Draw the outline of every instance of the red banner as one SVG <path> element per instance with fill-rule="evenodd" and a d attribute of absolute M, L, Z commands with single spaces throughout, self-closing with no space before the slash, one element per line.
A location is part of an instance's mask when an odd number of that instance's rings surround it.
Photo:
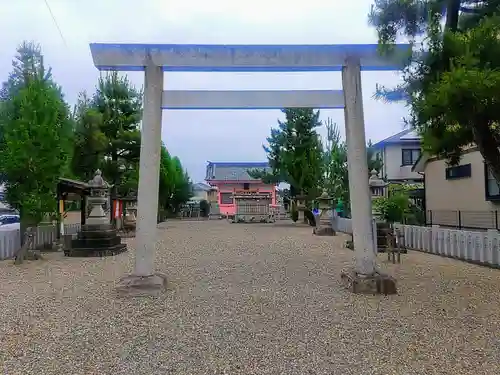
<path fill-rule="evenodd" d="M 114 219 L 119 218 L 123 216 L 123 201 L 115 200 L 113 202 L 113 217 Z"/>

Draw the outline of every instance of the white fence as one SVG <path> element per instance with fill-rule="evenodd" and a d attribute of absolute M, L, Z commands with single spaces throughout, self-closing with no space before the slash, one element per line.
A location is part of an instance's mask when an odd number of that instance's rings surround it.
<path fill-rule="evenodd" d="M 20 247 L 21 239 L 20 230 L 2 230 L 0 233 L 0 260 L 9 259 L 13 257 L 16 252 Z M 45 246 L 49 246 L 56 240 L 57 234 L 57 229 L 55 225 L 44 225 L 36 228 L 34 232 L 33 244 L 33 248 L 37 248 Z M 65 226 L 65 234 L 75 235 L 80 229 L 80 224 L 70 224 Z"/>
<path fill-rule="evenodd" d="M 400 229 L 404 236 L 404 244 L 407 248 L 481 264 L 496 267 L 500 267 L 500 233 L 495 230 L 490 230 L 482 232 L 459 230 L 442 228 L 438 226 L 429 227 L 394 224 L 395 229 Z M 334 229 L 341 232 L 352 234 L 352 224 L 351 219 L 336 217 L 334 220 Z"/>
<path fill-rule="evenodd" d="M 495 230 L 490 230 L 483 232 L 470 231 L 440 228 L 439 226 L 427 227 L 395 224 L 395 228 L 400 229 L 404 235 L 405 246 L 409 248 L 438 255 L 460 259 L 475 263 L 479 263 L 496 267 L 500 267 L 500 233 Z"/>
<path fill-rule="evenodd" d="M 351 219 L 336 216 L 332 218 L 332 225 L 334 230 L 340 232 L 351 234 L 353 233 L 352 228 L 352 223 Z"/>
<path fill-rule="evenodd" d="M 290 215 L 289 212 L 287 212 L 283 206 L 278 206 L 280 207 L 273 207 L 271 211 L 273 213 L 275 221 L 276 220 L 286 220 L 290 219 Z"/>

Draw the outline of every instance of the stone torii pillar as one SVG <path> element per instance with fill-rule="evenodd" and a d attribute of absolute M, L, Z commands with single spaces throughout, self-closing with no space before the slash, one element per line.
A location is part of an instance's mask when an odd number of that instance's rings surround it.
<path fill-rule="evenodd" d="M 369 184 L 364 117 L 362 94 L 360 64 L 359 59 L 349 58 L 342 70 L 342 79 L 345 102 L 345 122 L 347 149 L 349 185 L 352 219 L 352 225 L 357 272 L 364 275 L 370 275 L 374 273 L 376 256 L 373 247 L 373 241 L 366 234 L 372 232 L 371 223 L 372 211 Z"/>
<path fill-rule="evenodd" d="M 164 275 L 155 272 L 154 260 L 157 243 L 157 222 L 161 144 L 163 79 L 164 75 L 162 67 L 154 65 L 149 55 L 145 70 L 144 99 L 142 120 L 138 198 L 138 205 L 136 231 L 135 262 L 133 274 L 121 279 L 117 289 L 120 293 L 130 295 L 154 295 L 166 288 L 166 279 Z"/>
<path fill-rule="evenodd" d="M 355 266 L 353 271 L 342 271 L 341 279 L 347 279 L 352 292 L 368 292 L 388 294 L 396 294 L 396 284 L 393 278 L 378 272 L 376 267 L 377 249 L 375 249 L 375 235 L 372 223 L 372 203 L 369 182 L 365 130 L 361 80 L 361 68 L 360 59 L 353 56 L 347 58 L 342 69 L 342 79 L 345 103 L 345 121 L 349 183 L 353 238 L 353 243 L 355 255 Z"/>

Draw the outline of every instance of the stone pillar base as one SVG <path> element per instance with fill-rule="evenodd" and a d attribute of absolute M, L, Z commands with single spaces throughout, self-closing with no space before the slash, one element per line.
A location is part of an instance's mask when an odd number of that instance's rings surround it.
<path fill-rule="evenodd" d="M 121 278 L 116 288 L 116 290 L 121 297 L 131 297 L 154 296 L 158 296 L 166 290 L 167 286 L 167 280 L 165 275 L 158 273 L 152 274 L 154 275 L 144 277 L 142 276 L 131 275 Z"/>
<path fill-rule="evenodd" d="M 341 278 L 348 289 L 354 293 L 375 294 L 385 294 L 383 295 L 397 294 L 396 280 L 391 276 L 377 272 L 372 275 L 362 275 L 353 270 L 345 270 L 341 272 Z"/>

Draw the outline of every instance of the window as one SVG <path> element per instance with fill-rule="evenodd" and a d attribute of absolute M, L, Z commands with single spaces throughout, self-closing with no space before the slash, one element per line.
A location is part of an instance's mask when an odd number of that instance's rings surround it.
<path fill-rule="evenodd" d="M 243 185 L 243 189 L 245 190 L 249 190 L 250 188 L 250 184 L 248 183 L 244 183 Z"/>
<path fill-rule="evenodd" d="M 231 192 L 222 192 L 224 193 L 220 193 L 221 200 L 220 204 L 233 204 L 233 193 Z"/>
<path fill-rule="evenodd" d="M 402 149 L 402 166 L 410 166 L 414 165 L 417 160 L 420 156 L 421 151 L 419 150 L 421 149 Z"/>
<path fill-rule="evenodd" d="M 490 169 L 487 166 L 485 162 L 485 184 L 486 196 L 486 200 L 500 200 L 500 186 L 493 176 Z"/>
<path fill-rule="evenodd" d="M 471 176 L 471 164 L 466 164 L 464 165 L 454 166 L 446 168 L 445 173 L 445 177 L 448 181 L 449 180 L 472 177 Z"/>

